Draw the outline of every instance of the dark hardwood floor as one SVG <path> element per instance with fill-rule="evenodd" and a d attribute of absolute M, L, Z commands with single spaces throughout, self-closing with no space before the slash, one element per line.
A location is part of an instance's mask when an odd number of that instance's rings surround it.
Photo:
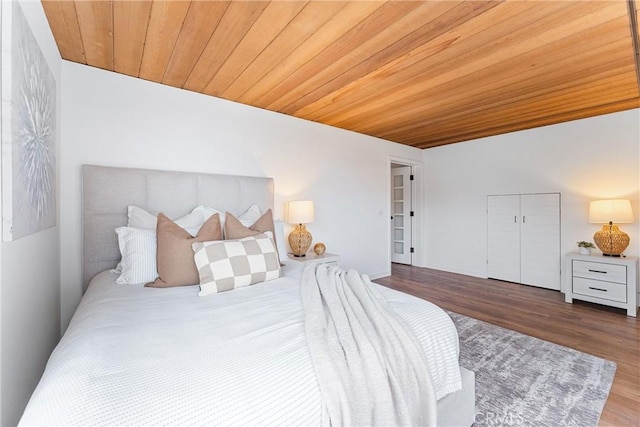
<path fill-rule="evenodd" d="M 626 316 L 625 310 L 577 301 L 568 305 L 560 292 L 495 280 L 478 278 L 429 269 L 393 264 L 391 276 L 375 280 L 381 284 L 426 299 L 445 309 L 478 319 L 545 340 L 616 362 L 617 366 L 614 382 L 600 421 L 600 426 L 640 426 L 640 319 Z"/>

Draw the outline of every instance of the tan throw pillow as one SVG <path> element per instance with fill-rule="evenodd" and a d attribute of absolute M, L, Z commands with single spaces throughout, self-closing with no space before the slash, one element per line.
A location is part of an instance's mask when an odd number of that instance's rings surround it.
<path fill-rule="evenodd" d="M 191 236 L 188 232 L 173 222 L 161 212 L 157 218 L 157 268 L 159 276 L 154 282 L 148 283 L 144 286 L 161 288 L 199 284 L 199 275 L 194 259 L 194 253 L 192 247 L 193 242 L 200 242 L 222 240 L 222 233 L 219 214 L 214 214 L 203 224 L 196 237 Z"/>
<path fill-rule="evenodd" d="M 237 239 L 252 236 L 269 231 L 273 240 L 275 246 L 275 237 L 273 217 L 271 209 L 268 209 L 254 224 L 248 227 L 244 226 L 236 217 L 228 212 L 225 215 L 225 240 Z"/>
<path fill-rule="evenodd" d="M 261 233 L 271 232 L 270 237 L 273 241 L 274 247 L 276 247 L 276 252 L 278 252 L 278 248 L 275 236 L 275 228 L 273 218 L 272 210 L 268 209 L 254 224 L 248 227 L 244 226 L 237 218 L 228 212 L 225 215 L 225 231 L 224 235 L 225 239 L 240 239 L 245 237 L 254 236 Z M 281 265 L 280 257 L 278 256 Z"/>

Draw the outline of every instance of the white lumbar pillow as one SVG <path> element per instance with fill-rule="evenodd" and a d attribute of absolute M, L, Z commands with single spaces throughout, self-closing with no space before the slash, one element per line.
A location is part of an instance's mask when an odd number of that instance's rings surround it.
<path fill-rule="evenodd" d="M 119 264 L 120 274 L 116 281 L 119 284 L 141 284 L 154 281 L 158 276 L 157 270 L 156 251 L 157 244 L 155 230 L 129 227 L 119 227 L 115 230 L 118 236 L 118 242 L 122 258 Z"/>

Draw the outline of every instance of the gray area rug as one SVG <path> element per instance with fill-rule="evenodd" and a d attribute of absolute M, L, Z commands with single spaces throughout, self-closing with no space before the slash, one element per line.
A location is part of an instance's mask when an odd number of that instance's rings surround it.
<path fill-rule="evenodd" d="M 585 427 L 597 425 L 612 384 L 616 369 L 616 363 L 452 312 L 448 312 L 457 327 L 460 340 L 460 364 L 476 373 L 476 426 L 568 426 Z"/>

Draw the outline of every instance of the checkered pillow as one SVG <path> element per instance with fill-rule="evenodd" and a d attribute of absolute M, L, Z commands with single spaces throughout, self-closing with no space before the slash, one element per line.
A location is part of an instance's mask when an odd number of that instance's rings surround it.
<path fill-rule="evenodd" d="M 200 278 L 200 289 L 199 296 L 203 296 L 278 278 L 280 274 L 280 268 L 279 261 L 275 247 L 271 238 L 264 234 L 259 234 L 240 239 L 204 242 L 194 242 L 192 246 L 195 253 L 194 258 Z"/>

